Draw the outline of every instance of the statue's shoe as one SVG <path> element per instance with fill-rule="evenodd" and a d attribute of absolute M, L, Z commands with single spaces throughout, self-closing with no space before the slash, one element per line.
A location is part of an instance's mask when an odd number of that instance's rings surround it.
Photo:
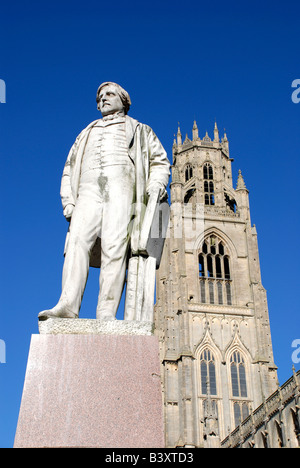
<path fill-rule="evenodd" d="M 74 318 L 72 319 L 78 318 L 78 315 L 69 310 L 66 306 L 62 304 L 62 305 L 59 304 L 53 308 L 49 310 L 45 310 L 39 313 L 38 318 L 41 321 L 46 320 L 49 318 Z"/>

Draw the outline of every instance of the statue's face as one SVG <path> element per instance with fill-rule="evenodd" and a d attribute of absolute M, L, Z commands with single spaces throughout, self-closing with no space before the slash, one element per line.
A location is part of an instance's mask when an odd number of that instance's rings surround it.
<path fill-rule="evenodd" d="M 107 85 L 102 88 L 98 97 L 98 108 L 103 116 L 104 116 L 118 112 L 123 111 L 124 107 L 120 97 L 115 86 L 111 85 Z"/>

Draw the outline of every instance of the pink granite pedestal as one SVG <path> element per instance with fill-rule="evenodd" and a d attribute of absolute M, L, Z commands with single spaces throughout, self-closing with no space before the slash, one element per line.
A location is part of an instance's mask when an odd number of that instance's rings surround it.
<path fill-rule="evenodd" d="M 66 335 L 33 335 L 31 343 L 14 448 L 69 447 L 96 448 L 100 447 L 111 448 L 164 448 L 163 415 L 160 372 L 158 339 L 154 336 Z"/>

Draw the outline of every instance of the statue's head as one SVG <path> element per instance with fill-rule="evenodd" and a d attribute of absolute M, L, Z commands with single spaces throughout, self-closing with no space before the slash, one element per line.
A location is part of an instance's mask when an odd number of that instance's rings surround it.
<path fill-rule="evenodd" d="M 131 104 L 130 96 L 121 86 L 116 83 L 112 82 L 103 82 L 99 87 L 97 91 L 96 102 L 97 100 L 97 109 L 101 112 L 103 116 L 114 113 L 120 111 L 124 111 L 125 116 L 128 112 Z"/>

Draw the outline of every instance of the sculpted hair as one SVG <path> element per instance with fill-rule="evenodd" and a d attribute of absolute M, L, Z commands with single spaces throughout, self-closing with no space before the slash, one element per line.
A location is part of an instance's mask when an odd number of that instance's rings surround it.
<path fill-rule="evenodd" d="M 103 82 L 99 87 L 97 91 L 96 101 L 99 102 L 99 96 L 101 89 L 105 87 L 106 86 L 111 85 L 115 86 L 118 93 L 123 104 L 124 108 L 124 112 L 127 116 L 127 114 L 130 108 L 131 102 L 130 97 L 127 91 L 124 90 L 121 86 L 116 83 L 112 82 Z"/>

